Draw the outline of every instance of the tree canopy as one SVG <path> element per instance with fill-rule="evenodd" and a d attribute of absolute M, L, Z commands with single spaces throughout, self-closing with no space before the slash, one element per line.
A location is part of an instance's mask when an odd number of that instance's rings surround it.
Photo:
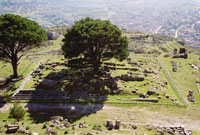
<path fill-rule="evenodd" d="M 14 77 L 18 77 L 17 66 L 19 64 L 18 62 L 23 55 L 23 53 L 18 53 L 21 52 L 22 52 L 35 46 L 37 46 L 41 45 L 42 42 L 47 39 L 47 36 L 45 30 L 41 28 L 39 24 L 36 22 L 20 16 L 11 14 L 0 15 L 0 56 L 3 56 L 9 59 L 7 60 L 12 64 Z"/>
<path fill-rule="evenodd" d="M 88 17 L 86 18 L 76 22 L 75 23 L 71 28 L 67 29 L 67 33 L 65 34 L 65 38 L 63 39 L 64 45 L 63 44 L 62 49 L 64 52 L 64 56 L 71 59 L 76 58 L 82 58 L 87 59 L 92 65 L 93 63 L 94 69 L 98 69 L 98 68 L 102 62 L 102 61 L 112 59 L 110 58 L 115 58 L 121 61 L 128 57 L 128 42 L 127 37 L 122 35 L 122 31 L 116 26 L 110 23 L 111 22 L 107 20 L 93 19 Z"/>

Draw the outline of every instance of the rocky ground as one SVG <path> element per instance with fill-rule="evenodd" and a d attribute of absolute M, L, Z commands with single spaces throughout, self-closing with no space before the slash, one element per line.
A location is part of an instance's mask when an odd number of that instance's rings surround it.
<path fill-rule="evenodd" d="M 46 104 L 26 103 L 20 104 L 25 108 L 35 112 L 39 111 L 48 113 L 47 109 L 48 110 L 53 110 L 57 109 L 60 110 L 64 110 L 68 114 L 73 114 L 74 117 L 79 117 L 79 120 L 73 124 L 68 128 L 76 133 L 86 132 L 76 129 L 76 124 L 82 122 L 82 124 L 85 120 L 84 116 L 87 115 L 87 119 L 92 121 L 96 121 L 97 125 L 100 123 L 97 121 L 102 121 L 104 126 L 107 120 L 111 120 L 114 124 L 117 119 L 121 122 L 121 126 L 119 131 L 115 130 L 104 130 L 105 127 L 97 133 L 100 134 L 108 134 L 124 132 L 122 133 L 125 134 L 134 133 L 138 130 L 133 130 L 135 126 L 140 128 L 140 130 L 154 130 L 164 130 L 177 128 L 177 130 L 183 130 L 178 128 L 182 127 L 184 130 L 195 131 L 200 131 L 200 120 L 197 118 L 200 118 L 200 110 L 184 108 L 172 107 L 156 106 L 130 107 L 120 107 L 108 105 L 96 104 L 87 104 L 89 105 L 83 104 L 50 104 L 44 103 Z M 5 104 L 0 110 L 2 112 L 7 112 L 12 105 L 13 104 Z M 90 125 L 90 122 L 87 121 L 87 124 Z M 95 130 L 90 130 L 95 133 Z M 72 128 L 74 124 L 75 129 Z M 93 120 L 95 116 L 96 120 Z M 140 127 L 145 127 L 143 128 Z"/>

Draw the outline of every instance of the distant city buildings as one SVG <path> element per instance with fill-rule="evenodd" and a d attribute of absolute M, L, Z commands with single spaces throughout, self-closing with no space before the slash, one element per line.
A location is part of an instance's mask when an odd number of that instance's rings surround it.
<path fill-rule="evenodd" d="M 89 16 L 94 18 L 107 19 L 122 28 L 135 31 L 154 33 L 177 38 L 180 38 L 186 41 L 189 45 L 196 47 L 200 47 L 200 4 L 198 0 L 194 0 L 190 1 L 186 0 L 145 0 L 104 0 L 99 1 L 89 0 L 24 0 L 14 0 L 10 1 L 6 0 L 0 0 L 0 14 L 9 13 L 13 13 L 18 14 L 31 19 L 35 20 L 44 27 L 60 26 L 65 25 L 69 26 L 73 24 L 77 20 Z"/>

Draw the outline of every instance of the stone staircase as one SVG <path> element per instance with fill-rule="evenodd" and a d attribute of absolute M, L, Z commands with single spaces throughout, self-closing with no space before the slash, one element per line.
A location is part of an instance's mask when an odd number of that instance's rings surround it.
<path fill-rule="evenodd" d="M 72 100 L 81 99 L 90 100 L 94 99 L 99 100 L 107 100 L 107 96 L 99 96 L 95 94 L 88 94 L 88 92 L 86 91 L 75 91 L 71 94 L 70 94 L 68 98 Z"/>
<path fill-rule="evenodd" d="M 13 96 L 12 95 L 11 100 L 77 100 L 81 99 L 88 100 L 94 100 L 92 99 L 99 100 L 103 100 L 103 101 L 107 100 L 107 96 L 99 96 L 95 94 L 88 94 L 88 92 L 86 91 L 75 91 L 71 94 L 68 96 L 65 95 L 65 91 L 53 90 L 21 90 Z"/>
<path fill-rule="evenodd" d="M 20 90 L 19 92 L 12 97 L 10 98 L 13 100 L 59 100 L 66 99 L 65 93 L 64 91 L 52 90 Z"/>

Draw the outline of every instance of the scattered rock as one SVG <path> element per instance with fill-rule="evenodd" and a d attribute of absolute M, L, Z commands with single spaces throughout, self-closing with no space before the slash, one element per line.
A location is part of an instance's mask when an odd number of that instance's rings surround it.
<path fill-rule="evenodd" d="M 161 99 L 161 96 L 159 94 L 158 99 Z"/>
<path fill-rule="evenodd" d="M 134 94 L 138 92 L 136 90 L 132 90 L 133 95 Z"/>
<path fill-rule="evenodd" d="M 57 126 L 59 126 L 60 125 L 60 121 L 58 120 L 53 120 L 52 123 Z"/>
<path fill-rule="evenodd" d="M 0 83 L 2 83 L 6 81 L 6 79 L 5 78 L 1 78 L 0 76 Z"/>
<path fill-rule="evenodd" d="M 159 135 L 164 135 L 165 131 L 166 132 L 171 135 L 192 135 L 192 131 L 190 130 L 186 130 L 182 127 L 156 127 L 157 133 Z"/>
<path fill-rule="evenodd" d="M 76 125 L 72 125 L 72 130 L 76 130 L 77 128 L 77 126 Z"/>
<path fill-rule="evenodd" d="M 81 121 L 79 124 L 79 128 L 83 128 L 83 124 L 84 125 Z"/>
<path fill-rule="evenodd" d="M 40 65 L 39 67 L 40 69 L 44 69 L 46 67 L 44 65 Z"/>
<path fill-rule="evenodd" d="M 59 36 L 59 34 L 55 32 L 51 31 L 47 31 L 46 34 L 47 32 L 48 40 L 56 40 Z"/>
<path fill-rule="evenodd" d="M 63 123 L 64 123 L 64 127 L 68 128 L 69 127 L 72 125 L 68 122 L 68 119 L 65 119 Z"/>
<path fill-rule="evenodd" d="M 173 68 L 172 69 L 173 72 L 177 72 L 177 65 L 175 61 L 170 61 L 172 65 Z"/>
<path fill-rule="evenodd" d="M 47 134 L 50 135 L 57 135 L 57 132 L 50 128 L 47 129 Z"/>
<path fill-rule="evenodd" d="M 175 98 L 170 99 L 174 102 L 178 100 Z"/>
<path fill-rule="evenodd" d="M 132 129 L 137 129 L 137 126 L 136 125 L 132 125 Z"/>
<path fill-rule="evenodd" d="M 152 130 L 154 127 L 150 125 L 147 125 L 145 128 L 148 130 Z"/>
<path fill-rule="evenodd" d="M 54 127 L 56 126 L 52 123 L 48 126 L 53 127 Z"/>
<path fill-rule="evenodd" d="M 139 97 L 145 98 L 147 96 L 143 93 L 139 93 Z"/>
<path fill-rule="evenodd" d="M 93 133 L 89 132 L 88 131 L 87 135 L 95 135 Z"/>
<path fill-rule="evenodd" d="M 148 95 L 152 95 L 156 93 L 155 91 L 149 90 L 147 92 Z"/>
<path fill-rule="evenodd" d="M 61 116 L 53 116 L 49 119 L 52 121 L 54 120 L 63 121 L 63 117 Z"/>
<path fill-rule="evenodd" d="M 200 83 L 200 80 L 198 79 L 196 79 L 196 83 Z"/>
<path fill-rule="evenodd" d="M 7 127 L 7 129 L 6 133 L 16 133 L 18 131 L 19 127 L 18 125 L 13 125 L 9 124 Z"/>
<path fill-rule="evenodd" d="M 194 99 L 193 90 L 190 90 L 188 95 L 188 99 L 190 102 L 194 102 Z"/>
<path fill-rule="evenodd" d="M 20 127 L 17 132 L 22 133 L 26 133 L 26 131 L 25 127 Z"/>
<path fill-rule="evenodd" d="M 144 69 L 143 73 L 148 73 L 146 74 L 154 73 L 154 71 L 146 69 Z"/>

